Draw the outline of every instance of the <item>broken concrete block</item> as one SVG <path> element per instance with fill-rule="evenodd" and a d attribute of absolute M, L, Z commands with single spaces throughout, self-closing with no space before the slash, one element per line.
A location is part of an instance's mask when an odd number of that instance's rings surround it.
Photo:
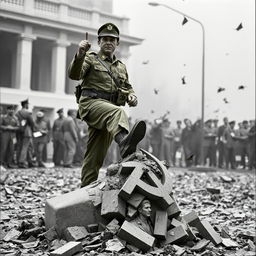
<path fill-rule="evenodd" d="M 155 218 L 154 231 L 154 237 L 158 238 L 159 239 L 164 239 L 166 238 L 167 230 L 167 222 L 168 220 L 167 211 L 159 210 L 160 209 L 156 210 Z"/>
<path fill-rule="evenodd" d="M 86 228 L 89 233 L 93 233 L 98 232 L 98 230 L 99 224 L 90 224 L 86 226 Z"/>
<path fill-rule="evenodd" d="M 181 211 L 175 199 L 173 198 L 172 198 L 174 202 L 168 207 L 167 211 L 168 217 L 169 219 L 174 218 L 175 218 L 180 215 Z"/>
<path fill-rule="evenodd" d="M 192 251 L 198 252 L 206 248 L 207 246 L 210 242 L 210 241 L 206 239 L 203 239 L 201 240 L 191 248 L 191 252 Z"/>
<path fill-rule="evenodd" d="M 211 241 L 214 245 L 217 245 L 221 243 L 222 241 L 221 237 L 220 236 L 213 228 L 208 221 L 204 220 L 197 222 L 195 227 L 198 229 L 199 233 L 202 237 L 207 239 Z"/>
<path fill-rule="evenodd" d="M 54 227 L 52 227 L 44 233 L 42 234 L 48 241 L 52 241 L 58 237 L 56 230 Z"/>
<path fill-rule="evenodd" d="M 72 256 L 74 254 L 83 250 L 82 243 L 80 242 L 68 242 L 68 243 L 59 248 L 54 251 L 50 253 L 50 256 Z"/>
<path fill-rule="evenodd" d="M 178 226 L 172 229 L 167 232 L 167 235 L 166 239 L 165 244 L 169 244 L 178 243 L 184 241 L 188 238 L 188 235 L 186 231 L 183 226 Z"/>
<path fill-rule="evenodd" d="M 222 245 L 223 243 L 224 247 L 229 248 L 235 248 L 240 246 L 234 241 L 229 238 L 222 238 Z"/>
<path fill-rule="evenodd" d="M 118 231 L 120 227 L 119 224 L 118 220 L 114 219 L 106 226 L 106 230 L 111 232 L 112 234 L 116 234 Z"/>
<path fill-rule="evenodd" d="M 81 226 L 73 226 L 75 227 L 70 227 L 66 228 L 66 230 L 64 232 L 65 237 L 67 241 L 76 241 L 80 240 L 84 238 L 89 234 L 85 227 Z"/>
<path fill-rule="evenodd" d="M 126 205 L 124 201 L 118 196 L 119 192 L 119 190 L 110 190 L 108 191 L 104 191 L 102 198 L 101 215 L 103 217 L 107 219 L 111 219 L 115 218 L 119 220 L 121 220 L 125 218 L 126 210 Z"/>
<path fill-rule="evenodd" d="M 104 220 L 101 218 L 99 210 L 94 206 L 90 196 L 88 192 L 93 188 L 90 184 L 89 186 L 52 198 L 46 200 L 45 211 L 45 224 L 47 229 L 48 229 L 54 226 L 59 236 L 62 237 L 64 231 L 67 227 L 78 226 L 85 226 L 90 224 L 97 223 Z"/>
<path fill-rule="evenodd" d="M 119 231 L 118 236 L 119 237 L 124 240 L 128 242 L 129 244 L 136 245 L 136 247 L 143 251 L 143 252 L 147 252 L 151 247 L 152 249 L 155 239 L 155 238 L 137 227 L 133 224 L 126 221 L 125 220 Z"/>
<path fill-rule="evenodd" d="M 175 256 L 179 256 L 183 255 L 186 251 L 185 249 L 177 245 L 173 245 L 173 248 L 176 250 L 175 255 Z"/>
<path fill-rule="evenodd" d="M 135 208 L 137 209 L 138 207 L 145 197 L 144 195 L 138 193 L 134 193 L 130 196 L 132 197 L 126 202 Z"/>
<path fill-rule="evenodd" d="M 130 205 L 128 205 L 127 210 L 127 217 L 131 218 L 135 217 L 136 213 L 137 213 L 137 209 Z"/>
<path fill-rule="evenodd" d="M 13 229 L 11 230 L 4 236 L 3 241 L 8 242 L 12 240 L 16 239 L 20 236 L 22 232 L 21 232 L 17 230 Z"/>
<path fill-rule="evenodd" d="M 192 226 L 197 227 L 196 224 L 200 222 L 200 220 L 197 214 L 193 209 L 192 211 L 182 217 L 187 223 L 188 224 Z"/>

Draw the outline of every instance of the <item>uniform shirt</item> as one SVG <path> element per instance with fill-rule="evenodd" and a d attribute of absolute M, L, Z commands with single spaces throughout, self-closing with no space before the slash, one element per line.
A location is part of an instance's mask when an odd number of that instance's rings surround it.
<path fill-rule="evenodd" d="M 47 137 L 48 129 L 47 125 L 48 127 L 47 121 L 46 121 L 43 119 L 38 119 L 38 117 L 35 121 L 34 126 L 34 132 L 41 132 L 42 134 L 43 135 L 34 138 L 34 139 L 36 142 L 40 142 L 44 143 L 47 142 Z"/>
<path fill-rule="evenodd" d="M 53 139 L 55 140 L 59 140 L 63 139 L 63 134 L 62 127 L 64 119 L 64 117 L 62 118 L 57 118 L 54 122 L 52 132 L 53 130 Z"/>
<path fill-rule="evenodd" d="M 225 130 L 223 136 L 224 137 L 224 141 L 223 141 L 226 145 L 227 148 L 234 148 L 236 144 L 235 138 L 236 138 L 235 130 L 228 126 Z"/>
<path fill-rule="evenodd" d="M 176 128 L 173 130 L 174 138 L 175 143 L 180 144 L 181 142 L 181 140 L 182 128 Z"/>
<path fill-rule="evenodd" d="M 127 70 L 125 65 L 119 60 L 114 56 L 112 61 L 110 60 L 104 55 L 100 52 L 98 54 L 95 52 L 87 52 L 84 58 L 78 59 L 76 54 L 70 65 L 68 71 L 69 77 L 74 80 L 79 80 L 83 79 L 82 85 L 82 89 L 95 89 L 101 91 L 109 92 L 113 92 L 117 91 L 117 87 L 115 83 L 107 71 L 107 69 L 96 59 L 97 55 L 109 68 L 113 74 L 119 81 L 120 84 L 130 92 L 128 93 L 134 93 L 132 86 L 129 83 Z"/>
<path fill-rule="evenodd" d="M 67 132 L 71 134 L 72 138 L 76 141 L 78 140 L 77 130 L 76 125 L 72 117 L 69 116 L 64 119 L 62 127 L 62 131 L 65 133 Z"/>
<path fill-rule="evenodd" d="M 203 145 L 206 146 L 213 146 L 215 143 L 215 139 L 217 135 L 216 130 L 215 128 L 206 126 L 204 128 L 204 141 Z"/>
<path fill-rule="evenodd" d="M 2 132 L 2 133 L 7 132 L 11 132 L 13 137 L 15 136 L 16 130 L 17 130 L 19 126 L 19 122 L 17 117 L 15 116 L 6 115 L 6 116 L 1 117 L 0 122 L 0 128 Z M 10 127 L 17 128 L 15 130 L 7 128 L 7 126 L 12 126 Z"/>

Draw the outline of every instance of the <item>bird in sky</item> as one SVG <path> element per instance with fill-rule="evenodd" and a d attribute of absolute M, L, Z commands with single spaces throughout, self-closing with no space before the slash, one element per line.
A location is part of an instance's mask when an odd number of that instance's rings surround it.
<path fill-rule="evenodd" d="M 242 90 L 245 89 L 246 86 L 242 85 L 240 85 L 239 87 L 238 85 L 238 90 Z"/>
<path fill-rule="evenodd" d="M 243 27 L 242 23 L 240 23 L 236 29 L 238 31 L 242 29 Z"/>
<path fill-rule="evenodd" d="M 158 90 L 154 88 L 154 93 L 157 95 L 159 91 L 160 90 Z"/>
<path fill-rule="evenodd" d="M 184 75 L 181 79 L 182 79 L 182 84 L 185 85 L 186 84 L 185 77 Z"/>
<path fill-rule="evenodd" d="M 223 100 L 225 104 L 229 103 L 230 102 L 226 99 L 228 98 L 224 98 Z"/>
<path fill-rule="evenodd" d="M 220 87 L 217 89 L 217 93 L 219 93 L 226 90 L 225 89 L 224 87 Z"/>
<path fill-rule="evenodd" d="M 145 65 L 149 63 L 149 60 L 145 60 L 147 61 L 143 61 L 142 64 Z"/>
<path fill-rule="evenodd" d="M 188 21 L 186 17 L 185 16 L 182 22 L 182 26 L 186 24 Z"/>

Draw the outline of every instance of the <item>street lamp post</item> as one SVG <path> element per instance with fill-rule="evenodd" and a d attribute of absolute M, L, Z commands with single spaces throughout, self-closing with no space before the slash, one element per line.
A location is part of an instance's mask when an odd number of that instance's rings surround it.
<path fill-rule="evenodd" d="M 151 2 L 147 3 L 151 6 L 162 6 L 173 11 L 182 15 L 185 17 L 190 19 L 196 22 L 201 26 L 202 30 L 202 68 L 201 91 L 201 133 L 200 142 L 201 140 L 200 158 L 201 164 L 203 164 L 204 154 L 203 149 L 204 129 L 204 115 L 205 87 L 205 29 L 203 23 L 198 20 L 186 14 L 167 5 L 161 3 L 153 2 Z"/>

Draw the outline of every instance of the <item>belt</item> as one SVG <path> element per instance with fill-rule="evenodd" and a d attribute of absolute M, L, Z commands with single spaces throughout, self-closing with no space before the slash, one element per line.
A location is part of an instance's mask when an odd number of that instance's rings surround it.
<path fill-rule="evenodd" d="M 110 92 L 101 91 L 93 89 L 83 89 L 81 94 L 82 96 L 86 96 L 94 99 L 104 99 L 109 101 L 113 103 L 116 103 L 117 99 L 117 92 L 109 93 Z"/>

